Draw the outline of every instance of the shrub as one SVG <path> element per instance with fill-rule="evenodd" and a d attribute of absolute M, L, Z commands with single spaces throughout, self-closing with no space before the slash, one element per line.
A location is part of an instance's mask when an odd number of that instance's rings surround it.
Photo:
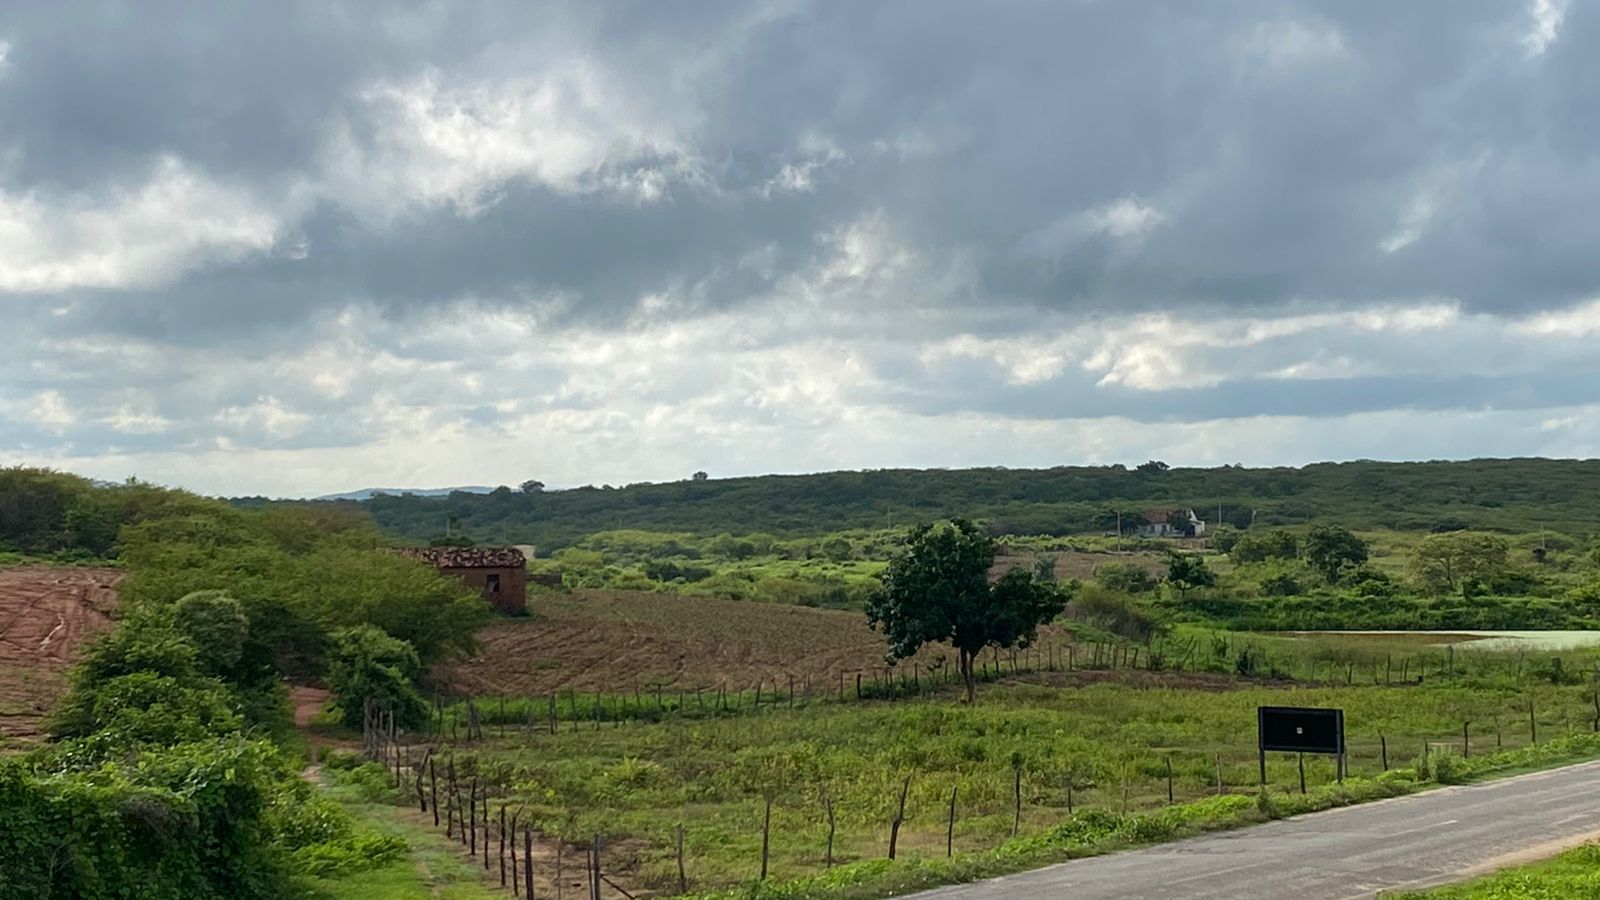
<path fill-rule="evenodd" d="M 428 706 L 413 682 L 421 675 L 422 667 L 415 650 L 407 642 L 391 637 L 371 625 L 337 631 L 333 636 L 334 649 L 329 663 L 327 683 L 334 696 L 334 703 L 345 725 L 361 727 L 366 700 L 370 699 L 378 708 L 392 713 L 399 724 L 410 729 L 419 726 L 427 720 Z"/>

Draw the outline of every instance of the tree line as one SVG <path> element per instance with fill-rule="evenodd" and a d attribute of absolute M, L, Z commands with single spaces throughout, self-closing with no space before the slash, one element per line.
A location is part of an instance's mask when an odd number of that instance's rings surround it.
<path fill-rule="evenodd" d="M 1521 532 L 1543 528 L 1571 534 L 1586 533 L 1600 515 L 1600 499 L 1571 485 L 1600 483 L 1600 460 L 1513 459 L 1407 463 L 1357 462 L 1316 464 L 1298 468 L 1068 466 L 1045 469 L 878 470 L 595 486 L 564 490 L 501 488 L 487 494 L 457 492 L 444 498 L 383 494 L 366 501 L 337 501 L 368 510 L 384 530 L 420 542 L 442 535 L 447 524 L 484 543 L 530 543 L 549 550 L 571 545 L 590 533 L 622 528 L 703 534 L 762 532 L 780 536 L 812 535 L 854 529 L 877 529 L 958 516 L 981 522 L 991 534 L 1061 535 L 1110 530 L 1119 511 L 1126 527 L 1148 509 L 1192 508 L 1213 527 L 1220 521 L 1237 528 L 1329 523 L 1357 530 L 1381 528 L 1411 531 L 1475 530 Z M 271 503 L 261 497 L 234 501 L 248 506 Z"/>

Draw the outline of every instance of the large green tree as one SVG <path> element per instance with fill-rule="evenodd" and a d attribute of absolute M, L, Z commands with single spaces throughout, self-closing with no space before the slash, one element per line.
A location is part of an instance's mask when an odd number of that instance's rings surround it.
<path fill-rule="evenodd" d="M 975 696 L 974 659 L 986 647 L 1006 648 L 1031 644 L 1039 626 L 1062 613 L 1066 598 L 1052 585 L 1037 581 L 1029 572 L 1016 568 L 991 585 L 987 577 L 997 552 L 994 540 L 964 519 L 916 527 L 909 533 L 904 550 L 891 561 L 881 576 L 881 588 L 867 603 L 868 624 L 886 636 L 890 661 L 911 657 L 926 643 L 949 643 L 956 651 L 968 702 Z"/>
<path fill-rule="evenodd" d="M 1181 597 L 1186 597 L 1188 591 L 1200 587 L 1209 587 L 1216 583 L 1215 575 L 1207 566 L 1203 558 L 1193 554 L 1174 553 L 1169 556 L 1167 580 L 1170 585 L 1178 590 Z"/>
<path fill-rule="evenodd" d="M 1455 532 L 1431 535 L 1423 540 L 1414 552 L 1410 567 L 1412 576 L 1427 589 L 1437 594 L 1461 590 L 1463 597 L 1468 597 L 1482 586 L 1507 570 L 1509 544 L 1505 539 L 1494 535 L 1471 532 Z"/>
<path fill-rule="evenodd" d="M 1359 566 L 1368 560 L 1368 545 L 1345 527 L 1334 525 L 1322 525 L 1311 528 L 1303 543 L 1306 562 L 1324 576 L 1329 585 L 1335 583 L 1345 568 Z"/>

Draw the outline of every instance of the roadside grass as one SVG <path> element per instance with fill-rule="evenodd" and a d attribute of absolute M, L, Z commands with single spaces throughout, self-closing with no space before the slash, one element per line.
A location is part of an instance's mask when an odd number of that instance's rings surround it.
<path fill-rule="evenodd" d="M 1549 860 L 1529 865 L 1507 869 L 1477 880 L 1420 892 L 1408 892 L 1383 895 L 1388 900 L 1566 900 L 1572 898 L 1600 896 L 1600 843 L 1589 843 L 1564 852 Z"/>
<path fill-rule="evenodd" d="M 498 900 L 506 895 L 484 879 L 480 868 L 463 853 L 457 844 L 403 815 L 394 806 L 365 799 L 361 790 L 350 784 L 325 789 L 327 794 L 355 817 L 362 826 L 384 835 L 398 836 L 406 842 L 408 850 L 402 858 L 379 868 L 331 878 L 308 878 L 305 883 L 310 893 L 319 900 Z"/>
<path fill-rule="evenodd" d="M 559 733 L 490 728 L 487 741 L 441 748 L 435 759 L 494 786 L 495 803 L 523 809 L 540 831 L 579 844 L 600 833 L 617 852 L 606 865 L 631 884 L 666 892 L 676 888 L 675 829 L 683 825 L 690 890 L 747 890 L 759 874 L 765 800 L 773 799 L 769 875 L 761 897 L 862 897 L 1029 868 L 1078 855 L 1415 790 L 1415 775 L 1381 772 L 1385 746 L 1390 770 L 1407 768 L 1428 748 L 1424 779 L 1455 782 L 1512 766 L 1539 767 L 1600 752 L 1600 739 L 1591 734 L 1592 694 L 1587 686 L 1461 683 L 1431 678 L 1422 686 L 1269 685 L 1213 678 L 1209 684 L 1090 684 L 1069 689 L 1018 682 L 988 687 L 973 708 L 940 699 L 788 708 L 770 706 L 722 719 L 671 719 L 655 724 L 564 722 Z M 1258 705 L 1338 706 L 1346 710 L 1352 777 L 1336 786 L 1332 759 L 1306 757 L 1307 795 L 1300 795 L 1297 757 L 1274 753 L 1267 761 L 1272 803 L 1258 804 L 1255 710 Z M 896 864 L 884 859 L 899 792 L 911 778 Z M 953 860 L 944 859 L 950 791 L 958 795 Z M 834 811 L 834 870 L 826 869 L 828 806 Z M 1533 701 L 1540 744 L 1530 747 L 1526 709 Z M 1471 757 L 1461 759 L 1462 722 L 1470 722 Z M 1169 761 L 1174 806 L 1167 802 Z M 1069 783 L 1075 815 L 1067 814 Z"/>

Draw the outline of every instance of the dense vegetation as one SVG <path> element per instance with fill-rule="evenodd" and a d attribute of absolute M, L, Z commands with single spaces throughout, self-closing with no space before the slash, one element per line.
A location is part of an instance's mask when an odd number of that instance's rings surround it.
<path fill-rule="evenodd" d="M 275 898 L 299 894 L 301 877 L 385 864 L 405 848 L 395 840 L 363 830 L 300 778 L 301 759 L 291 734 L 285 677 L 328 678 L 345 710 L 370 698 L 413 720 L 424 714 L 415 683 L 427 663 L 466 649 L 490 611 L 477 595 L 427 566 L 384 550 L 387 541 L 365 518 L 327 509 L 241 510 L 220 502 L 139 484 L 107 486 L 44 470 L 0 469 L 0 538 L 13 553 L 65 561 L 104 560 L 126 567 L 116 628 L 89 648 L 53 718 L 51 745 L 0 760 L 0 800 L 7 812 L 0 834 L 0 897 Z"/>
<path fill-rule="evenodd" d="M 1058 535 L 1111 530 L 1121 510 L 1125 528 L 1133 528 L 1143 510 L 1191 506 L 1213 525 L 1220 505 L 1223 521 L 1234 526 L 1333 523 L 1359 530 L 1386 529 L 1413 531 L 1472 529 L 1507 532 L 1554 531 L 1586 535 L 1600 518 L 1600 461 L 1518 459 L 1407 463 L 1359 462 L 1314 464 L 1299 468 L 1062 467 L 1049 469 L 886 470 L 718 479 L 552 491 L 503 488 L 489 494 L 454 493 L 447 497 L 379 496 L 363 504 L 385 530 L 421 542 L 442 534 L 448 520 L 479 542 L 528 543 L 553 551 L 595 532 L 625 528 L 671 532 L 800 535 L 889 527 L 956 516 L 984 521 L 994 533 Z"/>

